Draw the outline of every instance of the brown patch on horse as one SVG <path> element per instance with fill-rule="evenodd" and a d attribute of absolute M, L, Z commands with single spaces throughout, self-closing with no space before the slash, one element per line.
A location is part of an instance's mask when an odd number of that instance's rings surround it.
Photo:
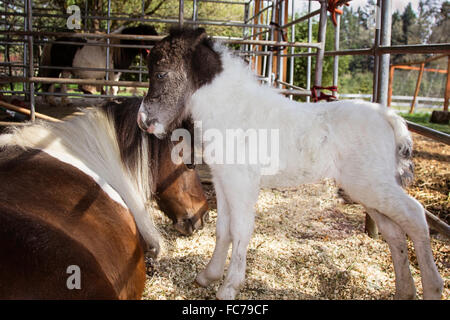
<path fill-rule="evenodd" d="M 41 60 L 41 66 L 62 67 L 72 67 L 72 63 L 75 55 L 78 50 L 83 47 L 87 40 L 75 37 L 59 37 L 54 40 L 54 43 L 47 43 L 44 45 L 43 54 Z M 52 68 L 39 68 L 39 77 L 47 77 L 58 78 L 61 73 L 64 69 Z M 43 91 L 47 91 L 51 85 L 50 83 L 42 83 L 41 87 Z M 74 44 L 70 45 L 63 43 L 57 43 L 59 42 L 72 42 L 79 43 L 79 45 Z"/>
<path fill-rule="evenodd" d="M 0 249 L 0 299 L 137 299 L 141 297 L 145 281 L 145 267 L 143 246 L 133 218 L 128 209 L 113 201 L 109 197 L 93 179 L 69 164 L 63 163 L 42 151 L 34 150 L 25 151 L 16 147 L 8 147 L 0 153 L 0 238 L 2 245 Z M 81 290 L 67 290 L 66 282 L 69 275 L 66 271 L 69 265 L 78 265 L 81 270 Z"/>

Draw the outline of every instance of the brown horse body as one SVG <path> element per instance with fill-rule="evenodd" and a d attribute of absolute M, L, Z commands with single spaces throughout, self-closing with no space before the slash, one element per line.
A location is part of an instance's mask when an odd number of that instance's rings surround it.
<path fill-rule="evenodd" d="M 137 299 L 141 297 L 145 281 L 144 244 L 130 210 L 107 192 L 102 184 L 72 164 L 63 162 L 38 148 L 25 148 L 11 144 L 3 144 L 0 154 L 0 299 Z M 178 229 L 187 235 L 200 225 L 207 206 L 199 179 L 195 172 L 170 161 L 171 143 L 149 138 L 152 166 L 152 193 L 157 193 L 159 188 L 164 190 L 157 196 L 159 205 L 174 222 Z M 126 163 L 132 156 L 133 146 L 127 147 L 120 142 L 121 136 L 131 138 L 134 132 L 127 127 L 128 117 L 135 124 L 138 100 L 130 103 L 110 103 L 103 107 L 103 111 L 110 114 L 114 120 L 121 158 Z M 71 266 L 79 267 L 80 287 L 74 288 L 70 286 Z M 177 190 L 187 190 L 191 192 L 180 195 Z"/>
<path fill-rule="evenodd" d="M 0 200 L 1 204 L 0 219 L 0 298 L 13 299 L 44 298 L 52 299 L 89 298 L 109 299 L 120 298 L 136 299 L 140 297 L 145 279 L 144 253 L 132 215 L 123 207 L 108 196 L 93 179 L 72 166 L 53 158 L 44 152 L 37 150 L 24 151 L 10 146 L 2 154 L 6 153 L 7 158 L 0 160 Z M 67 280 L 70 275 L 66 271 L 71 264 L 80 267 L 81 289 L 68 289 Z"/>

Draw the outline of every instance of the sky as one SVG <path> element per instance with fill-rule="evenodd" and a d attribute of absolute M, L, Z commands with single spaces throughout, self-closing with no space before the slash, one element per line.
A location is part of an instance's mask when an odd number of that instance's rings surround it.
<path fill-rule="evenodd" d="M 412 0 L 408 1 L 404 0 L 391 0 L 392 4 L 392 12 L 394 12 L 397 10 L 401 12 L 403 11 L 404 7 L 405 7 L 410 3 L 412 4 L 412 8 L 416 11 L 417 11 L 419 0 Z M 360 6 L 364 6 L 367 2 L 366 0 L 353 0 L 350 2 L 350 6 L 356 8 Z"/>
<path fill-rule="evenodd" d="M 392 6 L 392 12 L 394 12 L 398 9 L 401 13 L 405 7 L 411 2 L 412 6 L 413 10 L 417 12 L 418 8 L 419 0 L 391 0 Z M 366 5 L 368 1 L 366 0 L 353 0 L 349 2 L 350 6 L 351 7 L 355 9 L 361 6 L 365 6 Z M 296 1 L 296 12 L 298 11 L 307 10 L 307 5 L 308 1 L 302 0 L 300 1 Z M 312 1 L 312 9 L 313 11 L 319 8 L 319 2 L 315 1 Z"/>

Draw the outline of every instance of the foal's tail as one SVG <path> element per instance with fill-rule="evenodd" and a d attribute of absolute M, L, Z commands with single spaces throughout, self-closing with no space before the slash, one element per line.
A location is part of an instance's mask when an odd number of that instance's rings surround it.
<path fill-rule="evenodd" d="M 391 110 L 386 108 L 384 114 L 386 119 L 394 130 L 395 139 L 397 151 L 397 179 L 400 185 L 404 187 L 408 185 L 413 181 L 414 177 L 414 166 L 412 160 L 412 149 L 413 143 L 411 135 L 408 130 L 406 122 L 404 119 Z"/>

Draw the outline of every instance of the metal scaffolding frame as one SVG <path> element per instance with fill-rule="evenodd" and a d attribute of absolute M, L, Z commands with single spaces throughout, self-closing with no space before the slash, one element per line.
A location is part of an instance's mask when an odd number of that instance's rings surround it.
<path fill-rule="evenodd" d="M 145 15 L 143 1 L 140 13 L 131 17 L 121 13 L 111 12 L 111 0 L 107 0 L 107 11 L 105 15 L 91 14 L 87 11 L 87 1 L 82 19 L 85 25 L 84 33 L 50 32 L 33 29 L 33 17 L 46 17 L 67 19 L 69 15 L 55 14 L 45 8 L 33 8 L 32 0 L 23 0 L 23 4 L 14 4 L 15 10 L 7 10 L 13 3 L 7 0 L 4 2 L 4 12 L 0 12 L 6 25 L 6 18 L 13 16 L 23 20 L 23 26 L 18 25 L 8 29 L 5 24 L 0 33 L 0 44 L 5 47 L 4 58 L 8 57 L 8 50 L 15 45 L 23 45 L 23 58 L 21 63 L 8 61 L 0 62 L 0 66 L 8 70 L 8 76 L 0 78 L 0 82 L 23 82 L 23 90 L 0 90 L 0 93 L 25 95 L 30 104 L 31 114 L 30 118 L 34 120 L 34 95 L 48 95 L 43 92 L 35 92 L 35 83 L 69 83 L 114 86 L 147 87 L 146 83 L 142 82 L 142 76 L 147 72 L 140 56 L 139 66 L 126 70 L 110 69 L 108 56 L 111 47 L 124 47 L 145 48 L 145 46 L 116 44 L 110 43 L 110 39 L 120 39 L 159 40 L 164 36 L 150 36 L 111 34 L 110 21 L 158 23 L 199 26 L 203 25 L 242 28 L 242 37 L 229 38 L 213 37 L 227 44 L 239 45 L 238 54 L 246 57 L 262 82 L 278 87 L 281 93 L 291 96 L 305 96 L 308 101 L 311 95 L 311 58 L 315 58 L 316 64 L 313 83 L 315 88 L 320 88 L 322 84 L 323 61 L 325 56 L 334 56 L 333 73 L 333 87 L 338 85 L 338 56 L 343 55 L 371 55 L 375 57 L 374 76 L 373 101 L 387 104 L 389 69 L 389 54 L 394 53 L 439 53 L 450 54 L 450 44 L 410 45 L 390 46 L 391 0 L 377 0 L 377 25 L 372 48 L 345 50 L 339 50 L 339 37 L 340 15 L 336 14 L 337 25 L 335 29 L 334 51 L 325 51 L 327 12 L 331 0 L 308 0 L 308 14 L 295 18 L 295 0 L 192 0 L 192 16 L 189 20 L 185 15 L 184 0 L 179 0 L 178 18 L 157 18 Z M 106 39 L 105 43 L 87 43 L 87 45 L 101 45 L 107 48 L 106 68 L 77 68 L 81 70 L 106 70 L 106 80 L 48 78 L 36 77 L 34 72 L 42 68 L 52 68 L 48 66 L 41 66 L 33 56 L 33 50 L 28 49 L 53 41 L 46 38 L 59 36 L 81 37 L 87 39 Z M 243 21 L 223 21 L 199 19 L 197 10 L 202 1 L 243 7 Z M 294 59 L 307 57 L 308 61 L 306 89 L 294 85 Z M 113 82 L 107 78 L 110 71 L 139 74 L 139 82 L 124 81 Z M 308 43 L 300 43 L 293 41 L 296 24 L 308 22 Z M 93 19 L 107 22 L 107 30 L 104 34 L 86 32 L 86 25 Z M 313 17 L 318 17 L 318 34 L 314 42 L 312 33 L 312 21 Z M 321 8 L 311 12 L 311 1 L 319 2 Z M 98 95 L 74 94 L 70 93 L 66 95 L 77 97 L 99 97 Z M 308 52 L 295 53 L 295 48 L 307 48 Z M 22 77 L 13 74 L 13 70 L 22 70 Z M 287 40 L 286 33 L 291 30 L 291 41 Z M 344 4 L 351 0 L 339 0 L 339 4 Z M 64 42 L 68 45 L 77 44 L 73 42 Z M 62 96 L 61 92 L 53 95 Z M 105 94 L 100 97 L 111 97 Z M 289 7 L 291 12 L 289 19 Z"/>
<path fill-rule="evenodd" d="M 281 63 L 286 59 L 279 54 L 273 54 L 272 48 L 292 47 L 291 54 L 294 47 L 303 47 L 311 49 L 315 49 L 323 54 L 323 43 L 302 43 L 283 41 L 279 38 L 280 29 L 270 23 L 278 16 L 283 28 L 287 28 L 295 24 L 287 24 L 288 14 L 287 10 L 288 0 L 269 0 L 231 1 L 209 0 L 193 0 L 194 7 L 192 20 L 184 19 L 184 0 L 179 0 L 179 15 L 178 20 L 146 17 L 143 12 L 143 7 L 141 17 L 126 17 L 120 14 L 111 14 L 111 0 L 107 1 L 108 7 L 107 16 L 90 15 L 86 11 L 82 18 L 86 25 L 90 19 L 107 20 L 107 27 L 106 34 L 88 33 L 76 33 L 33 31 L 32 25 L 33 17 L 46 17 L 67 19 L 69 15 L 53 14 L 46 10 L 43 14 L 40 7 L 37 13 L 33 13 L 32 0 L 24 0 L 23 11 L 8 12 L 8 2 L 4 3 L 5 9 L 2 13 L 6 20 L 7 16 L 23 17 L 25 22 L 22 30 L 5 30 L 1 30 L 0 35 L 7 36 L 0 44 L 8 48 L 13 45 L 19 45 L 23 42 L 23 63 L 0 62 L 0 67 L 7 67 L 11 70 L 15 68 L 23 68 L 23 77 L 14 77 L 10 71 L 8 77 L 1 77 L 0 82 L 23 82 L 23 91 L 4 90 L 0 93 L 8 93 L 25 94 L 30 101 L 30 108 L 34 113 L 34 95 L 48 95 L 44 92 L 35 92 L 33 85 L 37 82 L 92 84 L 99 84 L 98 80 L 94 81 L 73 79 L 46 79 L 35 76 L 35 71 L 41 68 L 53 68 L 48 66 L 42 66 L 33 61 L 32 50 L 27 50 L 35 45 L 41 45 L 52 42 L 52 40 L 42 41 L 43 37 L 69 36 L 74 37 L 81 37 L 87 39 L 97 39 L 102 38 L 106 39 L 106 43 L 102 44 L 96 43 L 90 43 L 86 45 L 101 45 L 106 47 L 108 56 L 110 47 L 131 47 L 142 48 L 146 46 L 118 45 L 109 43 L 110 38 L 123 39 L 158 40 L 163 37 L 147 36 L 123 35 L 110 34 L 109 24 L 111 20 L 167 23 L 172 24 L 212 25 L 236 27 L 242 27 L 245 35 L 241 38 L 233 38 L 213 37 L 225 43 L 242 45 L 240 54 L 253 56 L 256 60 L 259 55 L 268 55 L 261 58 L 266 66 L 273 66 L 274 56 L 276 57 L 276 67 L 273 71 L 277 74 L 267 71 L 267 75 L 261 79 L 271 84 L 275 81 L 282 81 L 284 85 L 278 84 L 279 88 L 290 86 L 291 95 L 310 95 L 309 91 L 305 90 L 294 89 L 292 78 L 288 85 L 284 78 L 280 79 L 279 74 L 287 71 L 280 68 Z M 244 5 L 247 15 L 243 22 L 198 20 L 197 11 L 199 2 L 213 2 L 234 5 Z M 106 68 L 77 68 L 81 70 L 107 70 L 104 85 L 115 85 L 108 80 L 108 71 L 120 71 L 124 73 L 138 73 L 140 81 L 145 70 L 140 62 L 139 70 L 118 70 L 109 68 L 109 60 L 107 57 Z M 263 40 L 259 37 L 255 40 L 254 29 L 264 29 L 268 31 Z M 263 10 L 256 11 L 255 2 L 267 4 Z M 266 11 L 266 20 L 253 23 L 254 19 L 260 17 Z M 249 7 L 253 7 L 254 15 L 248 18 Z M 91 97 L 91 95 L 77 94 L 66 94 L 72 96 L 78 96 Z M 321 16 L 321 21 L 326 21 L 326 10 Z M 251 29 L 252 36 L 246 38 L 245 33 Z M 315 74 L 321 74 L 320 62 Z M 65 41 L 64 44 L 73 45 L 78 43 Z M 146 87 L 139 83 L 135 83 L 134 87 Z M 264 48 L 262 52 L 252 50 L 255 48 Z M 65 95 L 60 93 L 53 93 L 57 96 Z M 62 69 L 70 70 L 75 69 L 67 67 Z M 124 85 L 117 81 L 116 85 Z M 110 97 L 106 94 L 101 97 Z M 16 3 L 15 8 L 19 7 Z"/>
<path fill-rule="evenodd" d="M 417 80 L 413 98 L 410 108 L 409 112 L 411 115 L 414 111 L 416 102 L 420 87 L 422 77 L 424 72 L 430 72 L 441 73 L 446 75 L 446 87 L 444 95 L 444 102 L 443 111 L 448 111 L 449 102 L 450 94 L 450 55 L 436 55 L 430 58 L 419 61 L 415 61 L 407 63 L 393 64 L 390 65 L 389 74 L 388 95 L 387 102 L 387 106 L 390 106 L 392 101 L 392 92 L 393 86 L 394 72 L 396 69 L 411 70 L 415 70 L 419 71 L 418 79 Z M 443 58 L 447 58 L 447 69 L 425 68 L 425 65 L 430 62 L 436 60 Z M 420 65 L 420 67 L 416 67 L 413 65 Z"/>

